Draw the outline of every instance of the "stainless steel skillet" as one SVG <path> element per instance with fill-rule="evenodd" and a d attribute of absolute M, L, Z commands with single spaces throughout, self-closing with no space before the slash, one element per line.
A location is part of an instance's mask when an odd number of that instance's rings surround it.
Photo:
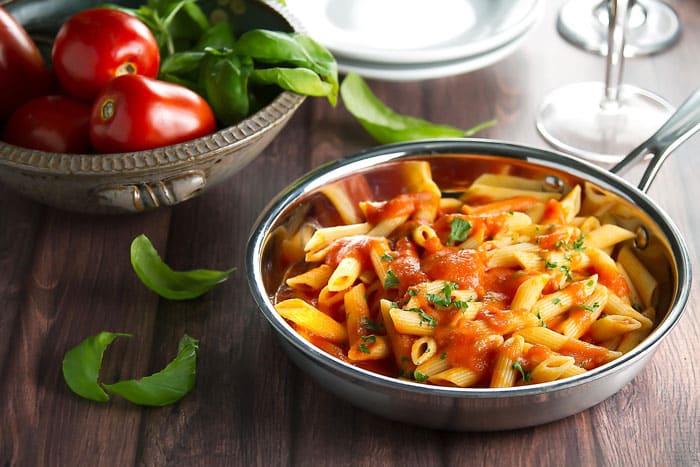
<path fill-rule="evenodd" d="M 700 93 L 695 92 L 659 131 L 610 171 L 556 152 L 501 141 L 470 139 L 431 140 L 379 147 L 321 166 L 292 184 L 269 204 L 253 229 L 248 245 L 246 263 L 251 293 L 260 309 L 293 361 L 330 391 L 361 408 L 388 418 L 433 428 L 482 431 L 510 429 L 541 424 L 562 418 L 586 409 L 611 396 L 636 376 L 681 317 L 688 299 L 691 283 L 691 269 L 688 249 L 678 229 L 667 215 L 645 192 L 670 152 L 700 127 Z M 280 282 L 279 251 L 274 237 L 281 227 L 291 231 L 311 205 L 321 197 L 320 190 L 325 185 L 352 177 L 364 177 L 378 194 L 388 190 L 397 165 L 404 160 L 429 160 L 435 181 L 443 191 L 460 190 L 482 173 L 502 173 L 519 175 L 539 180 L 551 190 L 565 190 L 574 184 L 592 184 L 596 193 L 616 198 L 615 206 L 610 213 L 618 223 L 638 233 L 634 245 L 637 254 L 659 281 L 659 314 L 656 327 L 637 347 L 616 360 L 582 375 L 548 383 L 502 389 L 469 389 L 430 386 L 386 377 L 351 366 L 319 350 L 300 337 L 275 311 L 271 298 Z M 646 155 L 649 162 L 637 188 L 617 175 Z"/>

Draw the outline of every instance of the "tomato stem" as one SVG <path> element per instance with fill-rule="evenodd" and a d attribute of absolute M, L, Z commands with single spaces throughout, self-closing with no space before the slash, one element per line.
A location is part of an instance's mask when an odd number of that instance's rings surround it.
<path fill-rule="evenodd" d="M 103 121 L 107 121 L 113 118 L 114 114 L 114 104 L 115 104 L 113 99 L 106 99 L 103 103 L 100 108 L 100 116 Z"/>

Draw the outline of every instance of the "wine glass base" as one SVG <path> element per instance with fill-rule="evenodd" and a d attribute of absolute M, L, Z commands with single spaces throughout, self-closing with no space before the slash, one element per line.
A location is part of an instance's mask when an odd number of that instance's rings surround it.
<path fill-rule="evenodd" d="M 643 89 L 628 85 L 622 85 L 619 90 L 619 102 L 604 102 L 604 84 L 597 82 L 584 82 L 566 85 L 551 92 L 544 100 L 537 114 L 536 123 L 537 129 L 545 140 L 554 147 L 570 154 L 603 164 L 612 164 L 617 162 L 652 135 L 670 116 L 674 109 L 666 100 Z"/>
<path fill-rule="evenodd" d="M 661 51 L 676 42 L 680 35 L 681 28 L 678 16 L 671 7 L 658 0 L 639 0 L 631 7 L 629 21 L 625 36 L 625 43 L 624 53 L 625 57 L 630 57 L 653 54 Z M 569 0 L 562 8 L 558 16 L 557 27 L 559 34 L 569 42 L 576 46 L 605 57 L 608 52 L 608 14 L 605 0 Z"/>

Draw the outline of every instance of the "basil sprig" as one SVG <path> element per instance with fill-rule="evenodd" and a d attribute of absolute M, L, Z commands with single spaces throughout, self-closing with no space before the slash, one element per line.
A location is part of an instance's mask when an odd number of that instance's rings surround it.
<path fill-rule="evenodd" d="M 282 89 L 304 95 L 326 97 L 332 105 L 336 105 L 339 86 L 336 60 L 326 48 L 304 34 L 262 29 L 254 29 L 238 34 L 228 21 L 210 25 L 207 17 L 195 0 L 148 0 L 146 4 L 134 9 L 112 4 L 105 5 L 126 12 L 140 19 L 151 31 L 158 42 L 161 56 L 159 79 L 187 87 L 201 95 L 210 105 L 220 125 L 225 126 L 236 124 L 268 103 Z"/>
<path fill-rule="evenodd" d="M 89 337 L 65 354 L 63 362 L 63 378 L 72 391 L 82 397 L 93 401 L 104 402 L 109 401 L 109 396 L 105 391 L 118 395 L 138 405 L 155 406 L 162 406 L 174 403 L 186 395 L 194 387 L 198 346 L 198 341 L 186 334 L 180 339 L 177 356 L 161 371 L 137 380 L 127 380 L 109 384 L 99 383 L 99 373 L 106 348 L 118 337 L 130 337 L 130 334 L 122 333 L 102 332 L 94 336 Z"/>
<path fill-rule="evenodd" d="M 351 72 L 346 76 L 341 85 L 340 92 L 343 103 L 348 111 L 355 117 L 369 134 L 382 144 L 432 138 L 471 136 L 481 130 L 494 125 L 495 121 L 488 121 L 466 131 L 452 126 L 436 124 L 419 118 L 399 114 L 387 106 L 376 97 L 367 84 L 358 74 Z"/>
<path fill-rule="evenodd" d="M 162 370 L 149 376 L 138 379 L 125 380 L 110 384 L 101 385 L 110 392 L 118 395 L 136 404 L 152 406 L 162 406 L 172 404 L 180 399 L 191 390 L 194 385 L 195 379 L 198 348 L 198 340 L 184 334 L 179 343 L 177 356 Z"/>
<path fill-rule="evenodd" d="M 196 298 L 202 295 L 218 284 L 226 280 L 236 268 L 232 268 L 224 271 L 204 269 L 197 269 L 186 271 L 174 271 L 162 260 L 146 235 L 142 234 L 133 239 L 131 244 L 130 253 L 132 266 L 137 275 L 146 286 L 163 297 L 172 300 L 184 300 Z"/>
<path fill-rule="evenodd" d="M 64 379 L 72 391 L 84 398 L 101 402 L 109 401 L 109 397 L 98 382 L 99 373 L 102 363 L 104 351 L 119 336 L 130 337 L 130 334 L 120 333 L 102 332 L 94 336 L 89 337 L 65 354 L 62 367 Z"/>

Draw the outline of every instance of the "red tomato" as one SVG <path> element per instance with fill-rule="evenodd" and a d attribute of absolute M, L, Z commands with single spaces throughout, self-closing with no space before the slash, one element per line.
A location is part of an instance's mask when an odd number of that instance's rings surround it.
<path fill-rule="evenodd" d="M 115 79 L 97 96 L 93 105 L 90 123 L 91 140 L 95 148 L 100 152 L 125 152 L 149 149 L 185 141 L 213 133 L 216 129 L 215 117 L 208 103 L 196 93 L 182 86 L 137 75 L 124 75 Z"/>
<path fill-rule="evenodd" d="M 91 145 L 89 135 L 89 122 L 91 107 L 84 102 L 65 96 L 43 96 L 31 100 L 16 110 L 9 119 L 4 129 L 3 140 L 11 144 L 22 147 L 61 153 L 86 153 L 90 151 Z"/>
<path fill-rule="evenodd" d="M 158 45 L 152 33 L 140 20 L 124 12 L 106 8 L 96 8 L 82 11 L 74 15 L 63 24 L 55 39 L 52 51 L 52 60 L 55 72 L 61 85 L 67 93 L 82 99 L 93 99 L 114 77 L 125 74 L 139 74 L 150 77 L 157 77 L 160 60 Z"/>
<path fill-rule="evenodd" d="M 21 105 L 32 98 L 50 93 L 52 80 L 44 61 L 38 49 L 35 44 L 23 28 L 0 6 L 0 121 L 3 121 Z"/>

